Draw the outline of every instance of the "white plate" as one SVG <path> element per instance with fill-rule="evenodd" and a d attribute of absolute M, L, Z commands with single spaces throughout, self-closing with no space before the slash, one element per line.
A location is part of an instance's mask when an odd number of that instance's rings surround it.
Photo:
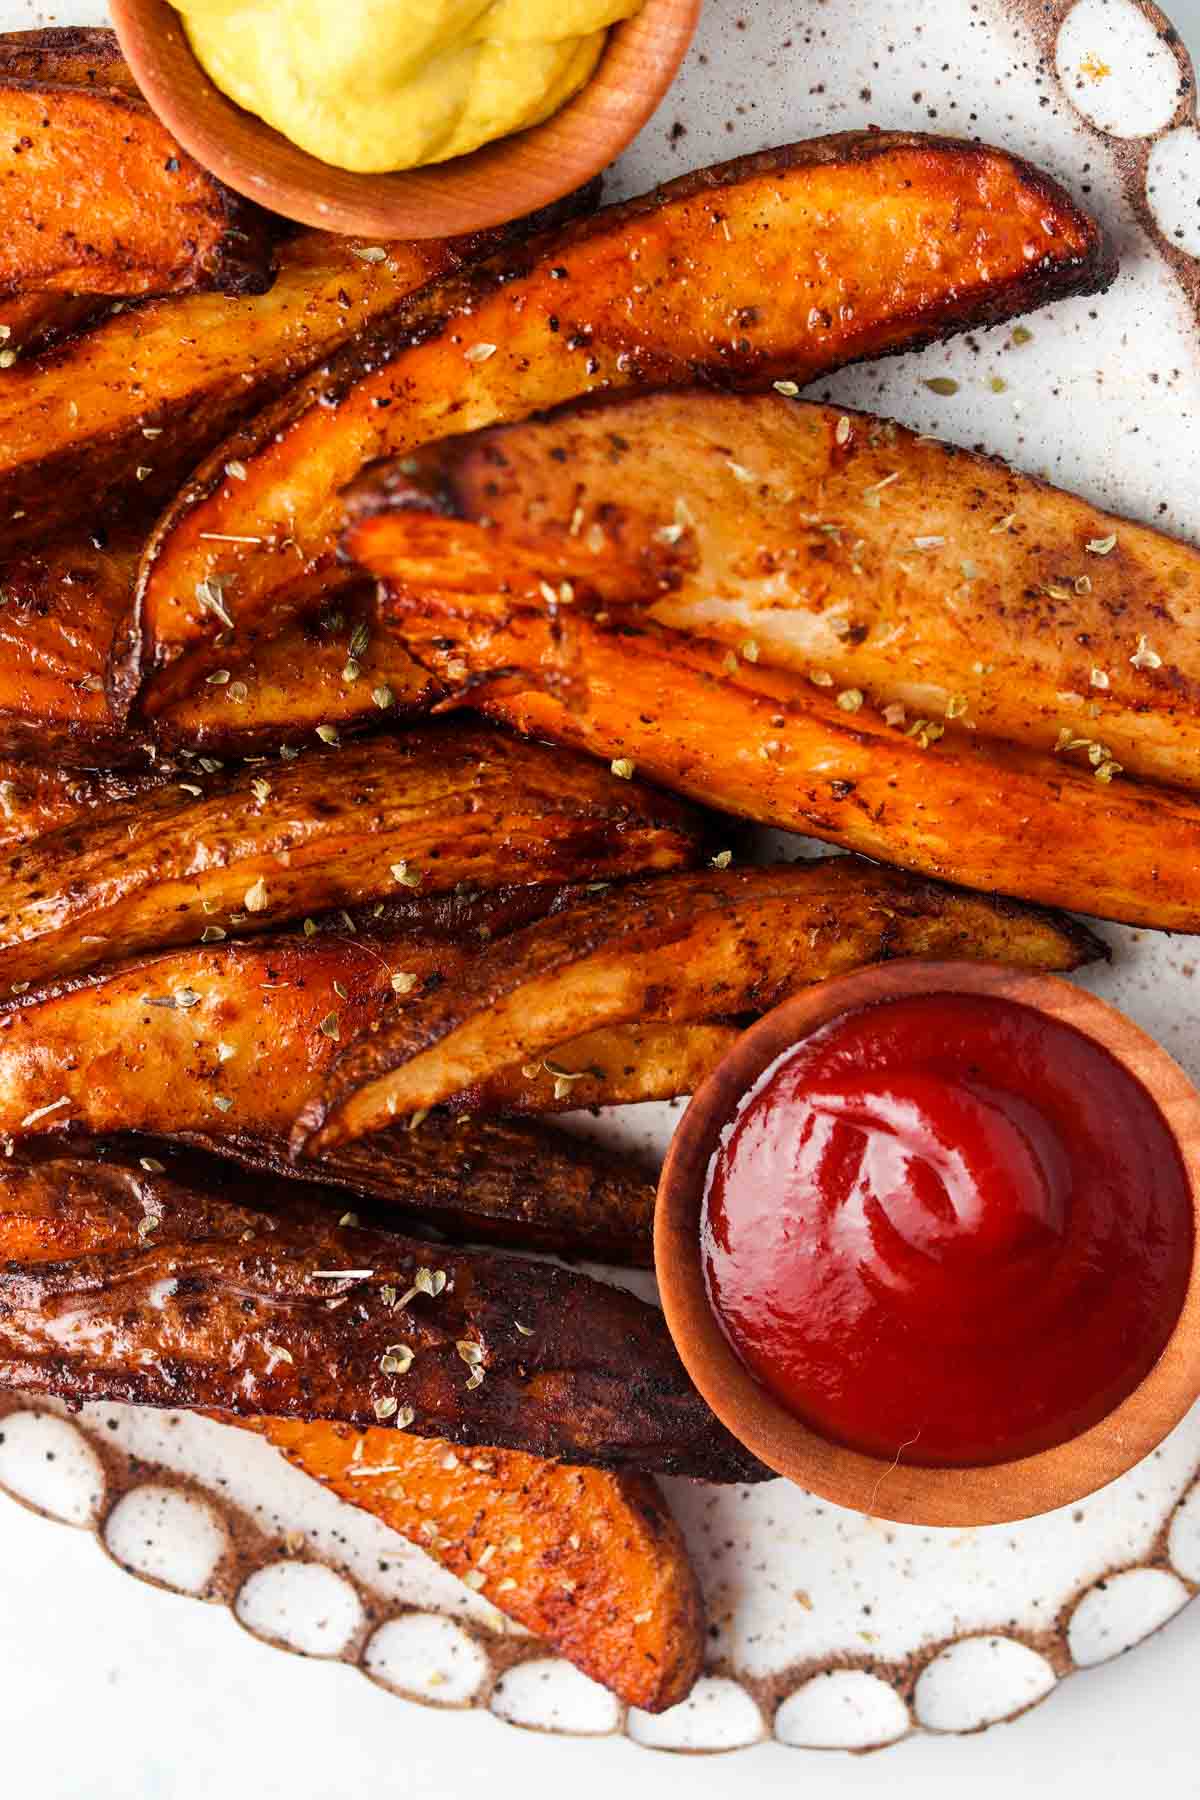
<path fill-rule="evenodd" d="M 90 1406 L 73 1422 L 57 1409 L 13 1402 L 0 1422 L 0 1485 L 45 1513 L 87 1530 L 134 1575 L 228 1605 L 242 1627 L 291 1651 L 349 1661 L 394 1692 L 437 1706 L 485 1706 L 514 1723 L 587 1734 L 621 1730 L 651 1748 L 730 1750 L 772 1733 L 787 1744 L 866 1749 L 920 1728 L 968 1731 L 1036 1704 L 1068 1673 L 1110 1659 L 1172 1617 L 1200 1583 L 1200 1409 L 1148 1461 L 1087 1503 L 1017 1526 L 947 1533 L 894 1526 L 828 1507 L 781 1481 L 745 1492 L 669 1484 L 705 1584 L 710 1616 L 709 1672 L 686 1704 L 657 1720 L 624 1709 L 375 1522 L 327 1495 L 258 1441 L 200 1418 Z M 1077 0 L 1076 5 L 950 0 L 922 10 L 907 0 L 744 0 L 712 0 L 686 69 L 658 117 L 617 168 L 611 186 L 622 195 L 702 163 L 795 138 L 872 123 L 975 135 L 1033 156 L 1089 201 L 1119 234 L 1124 272 L 1104 299 L 1069 301 L 1031 318 L 1032 340 L 1017 346 L 1005 330 L 849 372 L 817 390 L 960 442 L 980 445 L 1129 514 L 1190 536 L 1200 530 L 1200 136 L 1187 57 L 1160 12 L 1130 0 Z M 1115 962 L 1086 981 L 1122 1006 L 1200 1078 L 1200 943 L 1107 927 Z M 0 29 L 103 20 L 104 7 L 77 5 L 58 13 L 0 0 Z M 647 1106 L 604 1121 L 604 1135 L 666 1142 L 673 1109 Z M 959 382 L 952 397 L 935 396 L 923 383 L 936 373 Z"/>

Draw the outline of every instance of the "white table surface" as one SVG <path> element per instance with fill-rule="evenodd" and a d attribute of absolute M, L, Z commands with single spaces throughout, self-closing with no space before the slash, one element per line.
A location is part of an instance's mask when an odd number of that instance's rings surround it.
<path fill-rule="evenodd" d="M 386 1696 L 355 1671 L 278 1653 L 240 1631 L 227 1611 L 151 1589 L 112 1566 L 90 1535 L 45 1521 L 0 1498 L 0 1781 L 6 1794 L 57 1800 L 209 1800 L 221 1794 L 283 1800 L 400 1794 L 446 1800 L 571 1792 L 574 1800 L 597 1800 L 617 1781 L 626 1800 L 657 1792 L 666 1783 L 686 1784 L 689 1797 L 724 1796 L 753 1782 L 757 1798 L 793 1792 L 847 1797 L 883 1793 L 894 1784 L 918 1784 L 924 1800 L 1052 1794 L 1114 1796 L 1146 1777 L 1166 1797 L 1200 1793 L 1200 1603 L 1190 1606 L 1156 1638 L 1110 1665 L 1070 1679 L 1028 1716 L 973 1738 L 918 1738 L 865 1758 L 787 1750 L 771 1744 L 727 1757 L 668 1759 L 619 1740 L 564 1740 L 522 1733 L 482 1713 L 440 1715 Z M 1200 0 L 1167 0 L 1168 9 L 1200 63 Z"/>

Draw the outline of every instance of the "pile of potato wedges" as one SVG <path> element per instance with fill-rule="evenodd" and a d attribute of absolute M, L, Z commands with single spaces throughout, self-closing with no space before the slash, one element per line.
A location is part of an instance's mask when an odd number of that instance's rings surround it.
<path fill-rule="evenodd" d="M 971 957 L 1065 971 L 1107 954 L 1102 941 L 1054 907 L 1182 930 L 1200 929 L 1199 553 L 977 455 L 799 396 L 817 376 L 1108 286 L 1116 266 L 1104 231 L 1049 177 L 1000 149 L 906 133 L 844 133 L 703 170 L 614 208 L 589 188 L 540 217 L 464 241 L 372 244 L 288 227 L 227 192 L 165 135 L 103 31 L 0 38 L 0 110 L 29 146 L 0 162 L 0 985 L 0 1383 L 26 1392 L 208 1410 L 263 1434 L 299 1467 L 396 1528 L 628 1702 L 658 1711 L 684 1698 L 702 1665 L 703 1597 L 654 1475 L 740 1482 L 766 1477 L 692 1389 L 655 1307 L 563 1260 L 648 1267 L 655 1172 L 548 1121 L 557 1112 L 689 1094 L 748 1021 L 807 983 L 891 956 Z M 795 830 L 858 855 L 756 864 L 743 822 Z"/>

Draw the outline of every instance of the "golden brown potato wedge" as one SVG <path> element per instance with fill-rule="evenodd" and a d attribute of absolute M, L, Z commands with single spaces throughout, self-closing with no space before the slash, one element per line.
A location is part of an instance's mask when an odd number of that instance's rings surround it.
<path fill-rule="evenodd" d="M 482 942 L 576 901 L 584 890 L 543 885 L 501 889 L 468 900 L 453 894 L 387 902 L 309 922 L 295 935 L 214 942 L 118 964 L 97 974 L 40 988 L 18 981 L 0 1008 L 0 1135 L 42 1136 L 76 1128 L 98 1134 L 133 1130 L 163 1136 L 182 1133 L 285 1135 L 299 1110 L 312 1097 L 341 1044 L 382 1017 L 389 1002 L 453 975 Z"/>
<path fill-rule="evenodd" d="M 470 1575 L 479 1592 L 627 1703 L 655 1713 L 684 1700 L 699 1672 L 703 1639 L 702 1598 L 678 1527 L 649 1478 L 553 1464 L 507 1449 L 462 1456 L 444 1443 L 371 1428 L 364 1433 L 322 1423 L 264 1420 L 254 1426 L 304 1472 L 418 1544 L 459 1577 Z"/>
<path fill-rule="evenodd" d="M 128 803 L 151 793 L 179 775 L 168 765 L 158 764 L 144 770 L 43 767 L 32 761 L 0 759 L 0 852 L 11 853 L 23 845 L 68 825 L 81 826 L 116 805 Z"/>
<path fill-rule="evenodd" d="M 75 334 L 109 311 L 109 303 L 87 296 L 47 293 L 22 293 L 0 297 L 0 350 L 18 354 L 42 348 Z"/>
<path fill-rule="evenodd" d="M 178 1189 L 171 1228 L 158 1212 L 145 1211 L 136 1248 L 92 1252 L 62 1261 L 9 1262 L 0 1268 L 0 1386 L 80 1401 L 92 1399 L 366 1425 L 391 1421 L 394 1430 L 471 1446 L 503 1446 L 586 1465 L 725 1482 L 764 1480 L 769 1472 L 721 1426 L 690 1382 L 657 1307 L 578 1272 L 493 1250 L 467 1250 L 340 1222 L 338 1212 L 297 1195 L 277 1200 L 271 1210 L 214 1202 L 209 1192 Z"/>
<path fill-rule="evenodd" d="M 127 620 L 140 540 L 125 536 L 102 548 L 80 539 L 5 561 L 0 572 L 0 752 L 37 759 L 44 766 L 53 762 L 91 766 L 143 760 L 148 733 L 128 731 L 112 714 L 106 690 L 106 672 L 114 634 Z"/>
<path fill-rule="evenodd" d="M 318 935 L 255 939 L 200 946 L 120 965 L 92 976 L 35 990 L 21 984 L 0 1007 L 0 1134 L 30 1138 L 78 1129 L 104 1134 L 130 1129 L 161 1135 L 219 1135 L 237 1147 L 238 1138 L 285 1138 L 298 1112 L 316 1097 L 341 1045 L 384 1019 L 397 992 L 419 994 L 433 982 L 454 978 L 481 943 L 485 920 L 451 934 L 396 928 L 369 918 L 327 921 Z M 689 1093 L 737 1034 L 730 1025 L 621 1027 L 560 1046 L 546 1062 L 571 1073 L 564 1093 L 563 1077 L 514 1066 L 457 1099 L 453 1111 L 535 1113 Z M 553 906 L 549 890 L 533 904 Z"/>
<path fill-rule="evenodd" d="M 671 796 L 623 780 L 588 759 L 570 758 L 481 726 L 452 723 L 271 763 L 175 781 L 88 822 L 44 837 L 0 864 L 0 986 L 75 974 L 110 958 L 242 931 L 268 930 L 285 920 L 412 890 L 435 895 L 459 886 L 604 879 L 683 866 L 696 859 L 699 827 L 689 808 Z"/>
<path fill-rule="evenodd" d="M 1103 745 L 1065 755 L 1039 754 L 922 718 L 892 727 L 852 689 L 836 696 L 793 672 L 762 667 L 715 645 L 651 623 L 597 619 L 578 606 L 549 615 L 514 607 L 506 597 L 451 597 L 446 607 L 428 590 L 418 611 L 402 594 L 392 601 L 406 646 L 486 715 L 523 731 L 628 763 L 640 774 L 734 814 L 800 832 L 945 880 L 1128 923 L 1200 931 L 1200 801 L 1188 793 L 1114 777 L 1116 766 L 1098 761 Z"/>
<path fill-rule="evenodd" d="M 49 291 L 134 297 L 206 291 L 240 294 L 265 292 L 274 277 L 273 245 L 281 222 L 229 189 L 183 151 L 145 102 L 115 88 L 68 86 L 57 80 L 10 76 L 0 65 L 0 191 L 3 195 L 5 229 L 0 239 L 0 292 Z"/>
<path fill-rule="evenodd" d="M 712 382 L 724 386 L 768 386 L 776 376 L 803 382 L 842 364 L 931 341 L 955 330 L 996 322 L 1056 296 L 1106 286 L 1116 265 L 1098 227 L 1046 176 L 1003 152 L 963 142 L 903 134 L 846 133 L 704 169 L 435 289 L 301 383 L 213 454 L 164 515 L 147 550 L 139 597 L 139 633 L 128 676 L 148 714 L 158 711 L 214 664 L 216 625 L 195 596 L 217 580 L 241 626 L 285 618 L 310 597 L 333 564 L 340 514 L 338 492 L 369 460 L 604 387 Z M 226 480 L 230 458 L 246 467 L 246 481 Z"/>
<path fill-rule="evenodd" d="M 977 455 L 861 414 L 770 396 L 732 396 L 693 391 L 579 403 L 533 421 L 432 444 L 362 484 L 350 500 L 349 551 L 370 564 L 371 514 L 393 508 L 412 546 L 408 564 L 391 554 L 387 575 L 418 599 L 426 590 L 510 593 L 541 606 L 541 584 L 569 582 L 580 600 L 621 608 L 827 687 L 860 689 L 876 707 L 899 702 L 907 722 L 923 717 L 1052 753 L 1065 733 L 1077 762 L 1098 739 L 1127 772 L 1194 789 L 1200 780 L 1200 551 Z"/>
<path fill-rule="evenodd" d="M 539 1123 L 434 1113 L 416 1130 L 376 1134 L 368 1143 L 348 1144 L 299 1169 L 288 1153 L 286 1137 L 247 1132 L 186 1134 L 188 1143 L 271 1177 L 319 1184 L 367 1206 L 373 1223 L 386 1223 L 394 1209 L 409 1215 L 409 1223 L 431 1226 L 449 1238 L 580 1256 L 625 1266 L 651 1267 L 656 1175 L 633 1159 L 578 1136 Z"/>
<path fill-rule="evenodd" d="M 229 670 L 215 670 L 199 688 L 159 715 L 153 725 L 152 738 L 165 749 L 238 756 L 313 743 L 318 726 L 349 737 L 426 712 L 445 690 L 406 653 L 396 633 L 378 628 L 374 584 L 355 579 L 343 591 L 334 593 L 320 612 L 293 620 L 282 633 L 256 648 L 237 640 L 229 646 Z M 137 741 L 148 735 L 135 723 L 125 731 Z"/>
<path fill-rule="evenodd" d="M 143 764 L 156 748 L 240 756 L 313 742 L 318 725 L 350 736 L 427 710 L 442 688 L 408 656 L 394 632 L 376 630 L 374 586 L 347 570 L 347 585 L 320 611 L 256 648 L 251 634 L 227 646 L 228 665 L 155 721 L 154 733 L 116 718 L 107 695 L 106 677 L 116 639 L 128 626 L 140 540 L 117 537 L 111 543 L 69 542 L 27 553 L 0 566 L 0 753 L 75 766 Z"/>
<path fill-rule="evenodd" d="M 681 1535 L 653 1482 L 646 1477 L 548 1463 L 518 1451 L 490 1449 L 461 1457 L 448 1443 L 374 1426 L 364 1430 L 315 1422 L 261 1419 L 239 1422 L 261 1432 L 299 1467 L 351 1503 L 364 1507 L 460 1577 L 483 1563 L 481 1589 L 494 1604 L 629 1702 L 654 1711 L 683 1699 L 698 1669 L 702 1642 L 702 1601 Z M 236 1179 L 207 1194 L 196 1190 L 213 1178 L 169 1146 L 62 1146 L 37 1159 L 0 1159 L 0 1263 L 32 1264 L 140 1246 L 152 1218 L 158 1235 L 231 1236 L 242 1228 L 238 1205 L 268 1203 L 271 1194 L 259 1182 L 249 1200 Z"/>
<path fill-rule="evenodd" d="M 1041 968 L 1069 969 L 1105 953 L 1102 945 L 1079 924 L 984 897 L 940 888 L 846 858 L 778 867 L 712 871 L 626 884 L 508 935 L 465 964 L 461 973 L 397 1008 L 380 1027 L 355 1039 L 337 1060 L 320 1101 L 304 1109 L 292 1139 L 297 1152 L 318 1152 L 443 1103 L 503 1072 L 528 1065 L 536 1077 L 555 1048 L 590 1032 L 652 1019 L 677 1024 L 766 1011 L 798 988 L 854 967 L 899 955 L 982 958 Z"/>
<path fill-rule="evenodd" d="M 174 492 L 180 480 L 231 428 L 363 326 L 378 321 L 424 284 L 491 252 L 529 226 L 521 221 L 509 229 L 452 240 L 374 245 L 331 234 L 304 232 L 280 246 L 278 276 L 267 295 L 238 297 L 199 294 L 148 301 L 121 310 L 65 344 L 0 371 L 0 556 L 70 535 L 95 517 L 144 518 Z M 595 186 L 559 204 L 553 215 L 567 218 L 595 203 Z"/>

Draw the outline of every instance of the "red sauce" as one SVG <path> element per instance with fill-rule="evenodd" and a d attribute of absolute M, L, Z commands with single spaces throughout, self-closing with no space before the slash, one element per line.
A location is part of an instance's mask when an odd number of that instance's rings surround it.
<path fill-rule="evenodd" d="M 1192 1214 L 1187 1177 L 1174 1139 L 1150 1094 L 1105 1049 L 1072 1027 L 1016 1002 L 985 996 L 931 994 L 870 1005 L 837 1018 L 780 1058 L 747 1096 L 711 1164 L 702 1227 L 707 1286 L 717 1317 L 746 1366 L 792 1413 L 829 1438 L 874 1455 L 937 1466 L 984 1465 L 1055 1446 L 1096 1423 L 1130 1393 L 1156 1363 L 1182 1307 L 1192 1254 Z"/>

